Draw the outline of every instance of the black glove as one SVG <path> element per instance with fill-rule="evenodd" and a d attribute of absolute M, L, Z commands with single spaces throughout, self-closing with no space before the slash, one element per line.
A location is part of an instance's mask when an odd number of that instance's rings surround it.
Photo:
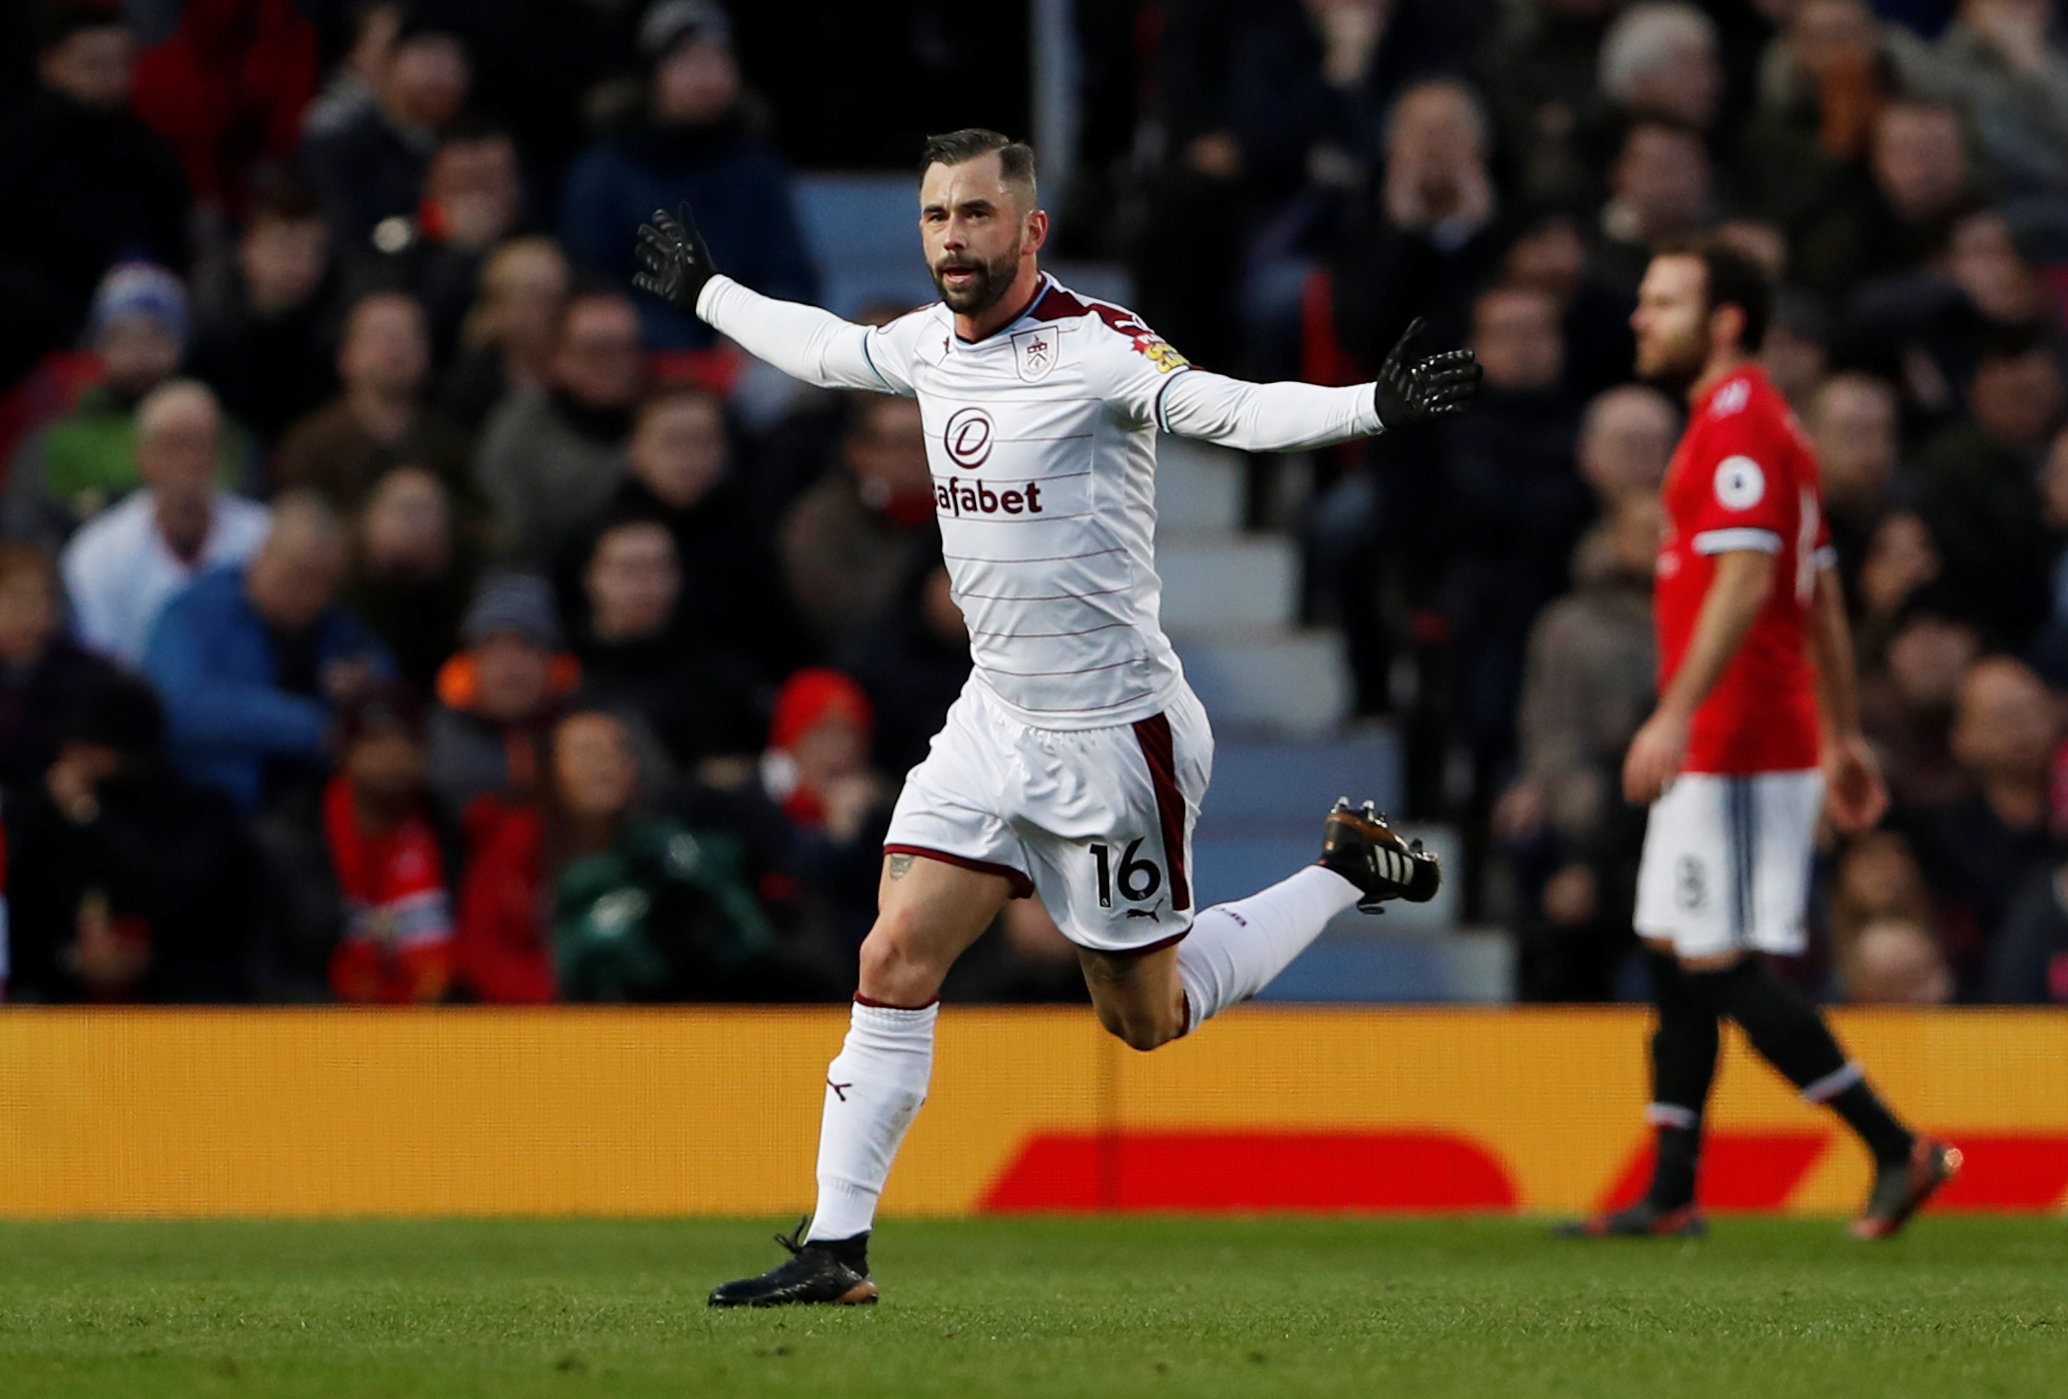
<path fill-rule="evenodd" d="M 701 291 L 716 271 L 706 244 L 697 229 L 686 202 L 678 206 L 679 218 L 657 209 L 650 224 L 641 225 L 636 255 L 648 271 L 634 275 L 634 285 L 650 292 L 693 314 Z"/>
<path fill-rule="evenodd" d="M 1390 431 L 1427 418 L 1449 416 L 1463 411 L 1478 390 L 1483 371 L 1471 349 L 1453 350 L 1414 360 L 1409 351 L 1410 342 L 1424 330 L 1425 321 L 1418 317 L 1410 324 L 1383 363 L 1375 383 L 1375 406 L 1382 427 Z"/>

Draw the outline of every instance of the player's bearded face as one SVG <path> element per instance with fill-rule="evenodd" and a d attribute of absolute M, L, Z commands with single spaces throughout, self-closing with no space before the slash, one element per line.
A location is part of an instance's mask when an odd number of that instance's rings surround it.
<path fill-rule="evenodd" d="M 988 259 L 983 258 L 973 247 L 942 253 L 932 263 L 930 272 L 943 301 L 950 310 L 959 314 L 979 314 L 996 304 L 1011 286 L 1019 266 L 1019 246 L 1016 238 L 1010 248 Z"/>
<path fill-rule="evenodd" d="M 1640 288 L 1638 308 L 1630 321 L 1637 340 L 1636 371 L 1640 378 L 1668 387 L 1695 382 L 1705 367 L 1709 355 L 1708 324 L 1701 263 L 1693 258 L 1667 257 L 1655 259 Z"/>

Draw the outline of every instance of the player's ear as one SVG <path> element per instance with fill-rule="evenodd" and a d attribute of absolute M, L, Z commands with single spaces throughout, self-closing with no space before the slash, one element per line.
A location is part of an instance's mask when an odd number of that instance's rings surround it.
<path fill-rule="evenodd" d="M 1709 331 L 1712 348 L 1737 350 L 1742 348 L 1746 319 L 1742 308 L 1733 303 L 1726 303 L 1713 309 L 1710 315 Z"/>
<path fill-rule="evenodd" d="M 1049 232 L 1050 224 L 1046 211 L 1037 208 L 1026 215 L 1023 225 L 1023 251 L 1037 251 L 1044 246 Z"/>

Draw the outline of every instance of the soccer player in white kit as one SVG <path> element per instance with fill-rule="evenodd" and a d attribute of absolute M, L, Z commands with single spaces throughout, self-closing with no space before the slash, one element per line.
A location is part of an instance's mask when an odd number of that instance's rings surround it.
<path fill-rule="evenodd" d="M 807 306 L 770 300 L 717 273 L 690 217 L 659 214 L 641 231 L 639 286 L 686 308 L 772 366 L 816 385 L 916 396 L 922 411 L 945 561 L 970 637 L 973 673 L 925 760 L 909 774 L 889 825 L 877 920 L 864 943 L 850 1029 L 826 1076 L 815 1211 L 779 1268 L 714 1290 L 713 1306 L 874 1302 L 866 1249 L 877 1201 L 901 1139 L 928 1092 L 939 990 L 949 969 L 1012 898 L 1036 893 L 1078 953 L 1100 1024 L 1135 1049 L 1153 1049 L 1262 989 L 1345 908 L 1433 897 L 1441 875 L 1435 859 L 1391 831 L 1369 804 L 1328 813 L 1320 862 L 1247 899 L 1194 913 L 1188 853 L 1214 750 L 1207 719 L 1159 625 L 1160 584 L 1153 561 L 1155 434 L 1158 428 L 1257 452 L 1314 448 L 1463 409 L 1480 374 L 1469 350 L 1411 359 L 1411 326 L 1373 385 L 1249 384 L 1196 369 L 1128 310 L 1074 294 L 1037 268 L 1049 221 L 1036 204 L 1032 150 L 990 131 L 968 130 L 930 139 L 923 158 L 919 229 L 940 301 L 873 330 Z"/>

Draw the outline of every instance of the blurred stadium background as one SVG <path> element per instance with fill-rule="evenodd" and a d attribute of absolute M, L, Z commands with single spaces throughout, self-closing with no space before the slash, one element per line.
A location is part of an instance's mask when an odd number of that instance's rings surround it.
<path fill-rule="evenodd" d="M 945 594 L 916 409 L 801 389 L 628 288 L 633 229 L 652 208 L 690 198 L 721 268 L 761 290 L 878 318 L 932 297 L 912 232 L 913 158 L 927 131 L 984 124 L 1035 140 L 1061 279 L 1132 306 L 1194 361 L 1244 376 L 1355 382 L 1415 314 L 1487 364 L 1485 402 L 1457 425 L 1303 457 L 1255 459 L 1166 439 L 1158 480 L 1165 621 L 1221 740 L 1195 860 L 1202 901 L 1241 895 L 1311 858 L 1319 815 L 1339 792 L 1373 796 L 1442 852 L 1452 876 L 1436 904 L 1335 926 L 1249 1012 L 1144 1062 L 1099 1037 L 1081 1002 L 1074 958 L 1036 906 L 1018 903 L 950 982 L 939 1078 L 886 1203 L 902 1213 L 1081 1208 L 1578 1209 L 1615 1197 L 1641 1166 L 1641 1009 L 1485 1009 L 1642 1000 L 1628 921 L 1640 824 L 1612 779 L 1650 696 L 1649 559 L 1677 406 L 1630 381 L 1626 314 L 1652 242 L 1716 228 L 1768 264 L 1784 290 L 1765 360 L 1817 443 L 1858 637 L 1867 719 L 1898 799 L 1883 829 L 1820 854 L 1814 951 L 1788 971 L 1826 1001 L 1896 1103 L 1969 1145 L 1973 1173 L 1947 1207 L 2059 1210 L 2068 1188 L 2068 991 L 2068 552 L 2068 50 L 2051 0 L 1032 0 L 968 7 L 923 0 L 133 0 L 8 5 L 0 24 L 0 814 L 5 846 L 0 1213 L 773 1213 L 805 1196 L 817 1084 L 869 919 L 887 804 L 967 673 L 965 643 Z M 1865 1170 L 1759 1068 L 1726 1071 L 1710 1190 L 1723 1206 L 1832 1212 L 1856 1200 Z M 1403 1167 L 1374 1179 L 1345 1165 L 1379 1141 Z"/>

